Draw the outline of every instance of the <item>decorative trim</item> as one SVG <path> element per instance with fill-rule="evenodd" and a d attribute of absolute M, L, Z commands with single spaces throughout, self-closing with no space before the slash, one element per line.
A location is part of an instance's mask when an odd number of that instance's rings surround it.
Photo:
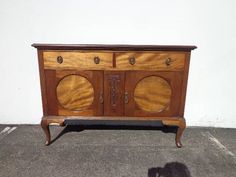
<path fill-rule="evenodd" d="M 117 89 L 117 85 L 120 81 L 120 75 L 112 74 L 114 75 L 109 75 L 108 80 L 109 80 L 110 92 L 110 103 L 113 108 L 117 107 L 116 106 L 117 99 L 117 95 L 119 94 Z"/>
<path fill-rule="evenodd" d="M 32 44 L 32 46 L 38 49 L 47 50 L 103 50 L 122 51 L 189 51 L 193 50 L 197 48 L 196 46 L 192 46 L 172 45 L 119 45 L 121 44 L 116 45 L 96 44 L 44 44 L 34 43 L 36 44 Z"/>

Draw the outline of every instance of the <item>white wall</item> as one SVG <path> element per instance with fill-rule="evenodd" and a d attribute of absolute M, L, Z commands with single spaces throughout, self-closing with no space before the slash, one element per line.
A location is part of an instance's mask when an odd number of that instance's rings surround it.
<path fill-rule="evenodd" d="M 39 79 L 36 50 L 29 45 L 33 43 L 96 43 L 119 44 L 164 44 L 197 45 L 199 49 L 193 50 L 192 55 L 185 115 L 188 125 L 199 126 L 236 127 L 236 68 L 236 60 L 235 56 L 236 46 L 236 0 L 230 0 L 141 0 L 121 0 L 117 1 L 105 0 L 39 0 L 0 0 L 0 7 L 0 124 L 34 124 L 39 123 L 42 113 Z"/>

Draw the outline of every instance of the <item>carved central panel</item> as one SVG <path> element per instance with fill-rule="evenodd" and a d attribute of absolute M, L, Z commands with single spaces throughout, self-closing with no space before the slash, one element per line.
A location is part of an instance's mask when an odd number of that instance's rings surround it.
<path fill-rule="evenodd" d="M 119 95 L 119 91 L 118 87 L 119 89 L 118 85 L 120 81 L 120 76 L 118 75 L 109 75 L 108 81 L 109 79 L 110 93 L 110 102 L 112 107 L 115 108 L 116 106 L 117 100 Z"/>
<path fill-rule="evenodd" d="M 104 76 L 104 115 L 109 116 L 122 116 L 124 113 L 124 98 L 123 100 L 124 94 L 124 72 L 120 71 L 105 71 Z"/>

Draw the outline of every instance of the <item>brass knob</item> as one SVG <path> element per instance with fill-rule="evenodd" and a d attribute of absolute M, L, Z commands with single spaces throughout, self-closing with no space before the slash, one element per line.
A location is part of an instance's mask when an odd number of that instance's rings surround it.
<path fill-rule="evenodd" d="M 125 99 L 124 97 L 125 103 L 126 104 L 128 104 L 129 100 L 128 93 L 126 90 L 125 95 Z"/>
<path fill-rule="evenodd" d="M 129 58 L 129 62 L 132 66 L 133 65 L 136 63 L 136 59 L 133 57 L 131 58 Z"/>
<path fill-rule="evenodd" d="M 63 63 L 63 57 L 62 56 L 58 56 L 57 58 L 57 62 L 60 64 Z"/>
<path fill-rule="evenodd" d="M 95 64 L 99 64 L 100 63 L 100 59 L 97 55 L 95 58 L 94 56 L 94 62 Z"/>
<path fill-rule="evenodd" d="M 165 62 L 165 63 L 168 67 L 171 63 L 172 61 L 172 59 L 168 57 Z"/>

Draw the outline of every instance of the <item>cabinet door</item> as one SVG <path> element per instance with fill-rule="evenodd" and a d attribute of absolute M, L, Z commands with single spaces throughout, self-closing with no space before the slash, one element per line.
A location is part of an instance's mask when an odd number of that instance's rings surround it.
<path fill-rule="evenodd" d="M 180 104 L 182 81 L 182 72 L 166 72 L 146 71 L 131 71 L 126 73 L 125 90 L 126 99 L 125 111 L 125 115 L 130 116 L 178 116 L 178 113 Z"/>
<path fill-rule="evenodd" d="M 51 115 L 84 115 L 90 116 L 101 115 L 103 114 L 103 71 L 76 71 L 50 70 L 45 70 L 47 100 L 48 114 Z"/>
<path fill-rule="evenodd" d="M 122 71 L 105 71 L 104 74 L 104 115 L 107 116 L 120 116 L 124 115 L 124 95 L 125 73 Z"/>

